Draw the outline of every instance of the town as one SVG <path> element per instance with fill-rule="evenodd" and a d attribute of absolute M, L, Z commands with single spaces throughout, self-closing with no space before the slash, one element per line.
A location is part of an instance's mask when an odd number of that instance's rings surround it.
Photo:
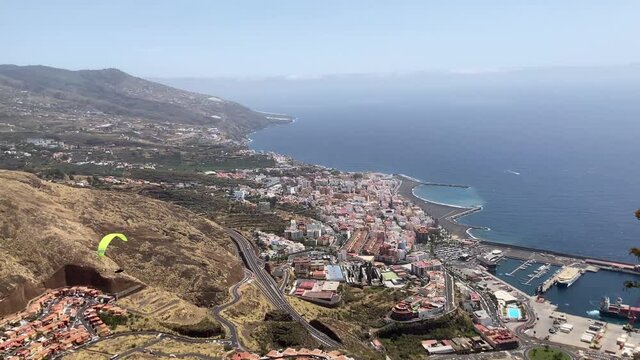
<path fill-rule="evenodd" d="M 73 286 L 49 291 L 32 301 L 26 310 L 10 318 L 5 319 L 0 322 L 0 356 L 4 359 L 33 359 L 37 360 L 51 358 L 57 354 L 98 339 L 110 334 L 109 326 L 103 320 L 127 316 L 127 311 L 112 304 L 115 299 L 111 296 L 105 294 L 98 290 L 80 286 Z"/>

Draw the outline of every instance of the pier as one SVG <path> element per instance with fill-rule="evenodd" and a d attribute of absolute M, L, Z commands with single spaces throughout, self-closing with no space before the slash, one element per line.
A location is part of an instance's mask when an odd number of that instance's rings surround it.
<path fill-rule="evenodd" d="M 545 273 L 546 274 L 550 268 L 551 265 L 549 264 L 545 264 L 538 269 L 535 274 L 531 275 L 531 276 L 524 284 L 529 286 L 532 280 L 542 277 Z"/>
<path fill-rule="evenodd" d="M 505 274 L 505 275 L 509 276 L 513 276 L 516 272 L 527 268 L 530 264 L 534 264 L 536 262 L 533 260 L 528 260 L 526 261 L 518 266 L 518 267 L 509 273 Z"/>
<path fill-rule="evenodd" d="M 431 182 L 420 182 L 420 184 L 428 186 L 436 186 L 445 187 L 462 188 L 467 189 L 471 187 L 467 185 L 453 184 L 437 183 Z"/>
<path fill-rule="evenodd" d="M 555 274 L 544 282 L 538 289 L 538 293 L 542 294 L 549 290 L 552 286 L 558 284 L 559 282 L 567 286 L 571 286 L 580 277 L 587 271 L 598 271 L 594 268 L 589 269 L 589 268 L 586 269 L 574 263 L 569 265 L 564 266 L 558 270 Z"/>
<path fill-rule="evenodd" d="M 478 207 L 469 208 L 469 209 L 459 213 L 453 215 L 448 217 L 449 219 L 454 220 L 461 217 L 480 211 L 483 209 L 482 206 L 476 206 Z"/>
<path fill-rule="evenodd" d="M 462 188 L 467 189 L 471 187 L 467 185 L 455 184 L 440 183 L 432 182 L 425 182 L 408 176 L 403 174 L 394 174 L 397 176 L 420 185 L 433 186 L 447 187 Z"/>
<path fill-rule="evenodd" d="M 548 279 L 546 280 L 538 287 L 537 292 L 539 294 L 543 294 L 547 292 L 552 286 L 556 284 L 558 276 L 563 269 L 564 267 L 555 272 L 555 274 Z"/>

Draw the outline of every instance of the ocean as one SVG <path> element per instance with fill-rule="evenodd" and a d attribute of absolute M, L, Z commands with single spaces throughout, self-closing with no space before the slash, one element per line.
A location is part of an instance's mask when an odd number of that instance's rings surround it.
<path fill-rule="evenodd" d="M 425 181 L 470 185 L 470 189 L 424 186 L 416 189 L 416 195 L 429 200 L 461 206 L 483 205 L 483 211 L 461 218 L 461 222 L 490 228 L 490 231 L 474 231 L 474 236 L 501 242 L 617 260 L 634 261 L 628 254 L 629 247 L 640 245 L 640 224 L 633 215 L 640 203 L 640 101 L 634 103 L 611 96 L 606 100 L 547 94 L 540 92 L 491 101 L 469 101 L 459 98 L 446 102 L 413 99 L 314 106 L 275 104 L 271 108 L 296 115 L 297 121 L 293 124 L 269 128 L 252 135 L 251 148 L 283 153 L 304 161 L 351 171 L 377 171 L 406 174 Z"/>
<path fill-rule="evenodd" d="M 292 124 L 271 127 L 251 135 L 253 149 L 283 153 L 303 161 L 350 171 L 374 171 L 405 174 L 428 182 L 466 184 L 468 189 L 428 186 L 418 187 L 414 193 L 425 199 L 458 206 L 483 206 L 483 211 L 461 218 L 459 222 L 491 228 L 487 231 L 474 231 L 473 236 L 500 242 L 621 261 L 636 261 L 628 254 L 629 248 L 640 245 L 640 222 L 635 219 L 634 212 L 640 204 L 640 76 L 594 79 L 587 72 L 579 76 L 549 77 L 542 81 L 539 72 L 508 80 L 483 77 L 473 81 L 439 78 L 430 83 L 430 77 L 409 82 L 402 79 L 365 79 L 360 86 L 354 85 L 359 79 L 332 79 L 298 83 L 294 81 L 220 82 L 166 81 L 171 85 L 231 98 L 256 109 L 294 115 L 297 120 Z M 602 271 L 586 275 L 566 292 L 553 290 L 549 295 L 561 308 L 580 315 L 595 309 L 594 304 L 604 295 L 615 296 L 622 288 L 618 281 L 625 275 Z M 627 303 L 638 303 L 638 294 L 627 294 Z M 574 301 L 568 300 L 577 292 L 581 295 Z"/>

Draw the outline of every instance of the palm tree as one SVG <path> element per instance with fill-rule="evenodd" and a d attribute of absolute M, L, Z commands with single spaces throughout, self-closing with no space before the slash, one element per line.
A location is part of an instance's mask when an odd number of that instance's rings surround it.
<path fill-rule="evenodd" d="M 625 283 L 625 287 L 628 288 L 639 288 L 640 286 L 640 282 L 636 281 L 626 281 Z M 631 248 L 629 252 L 630 254 L 636 256 L 639 260 L 640 258 L 640 248 L 634 247 L 635 248 Z M 640 219 L 640 209 L 639 209 L 635 211 L 635 216 L 639 221 Z"/>

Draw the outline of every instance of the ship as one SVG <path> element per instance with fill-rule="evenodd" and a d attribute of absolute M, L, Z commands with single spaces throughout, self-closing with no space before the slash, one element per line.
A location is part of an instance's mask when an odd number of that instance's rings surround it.
<path fill-rule="evenodd" d="M 579 279 L 582 274 L 582 270 L 578 268 L 574 267 L 564 267 L 560 272 L 557 277 L 557 284 L 560 286 L 564 286 L 568 287 L 572 285 L 577 279 Z"/>
<path fill-rule="evenodd" d="M 633 322 L 640 316 L 640 307 L 633 307 L 622 303 L 622 298 L 618 298 L 615 304 L 611 304 L 609 297 L 604 297 L 601 303 L 599 311 L 601 316 L 616 317 L 616 318 L 627 319 Z"/>

